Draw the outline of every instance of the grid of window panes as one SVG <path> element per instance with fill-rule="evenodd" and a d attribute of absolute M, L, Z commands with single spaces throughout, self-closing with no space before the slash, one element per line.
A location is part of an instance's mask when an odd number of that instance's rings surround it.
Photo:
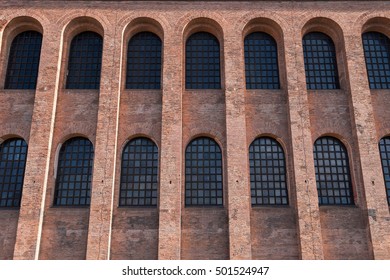
<path fill-rule="evenodd" d="M 388 37 L 381 33 L 375 32 L 367 32 L 362 35 L 365 58 L 368 77 L 369 81 L 370 89 L 390 89 L 390 60 L 389 62 L 390 54 L 390 41 Z"/>
<path fill-rule="evenodd" d="M 221 89 L 220 66 L 220 47 L 217 38 L 211 34 L 206 32 L 199 32 L 191 35 L 186 42 L 186 89 Z"/>
<path fill-rule="evenodd" d="M 282 148 L 278 142 L 271 138 L 265 137 L 256 139 L 250 146 L 249 151 L 250 177 L 251 189 L 251 201 L 252 205 L 288 205 L 288 199 L 286 177 L 285 156 Z"/>
<path fill-rule="evenodd" d="M 13 138 L 5 141 L 0 145 L 0 207 L 20 207 L 25 169 L 27 153 L 27 146 L 26 142 L 22 139 Z"/>
<path fill-rule="evenodd" d="M 69 57 L 67 80 L 66 89 L 99 89 L 100 83 L 102 52 L 103 41 L 101 36 L 95 32 L 87 31 L 79 34 L 74 37 L 71 43 Z"/>
<path fill-rule="evenodd" d="M 380 140 L 379 145 L 380 153 L 382 164 L 384 178 L 386 190 L 388 204 L 390 205 L 390 137 L 385 137 Z"/>
<path fill-rule="evenodd" d="M 137 138 L 132 140 L 128 143 L 123 151 L 122 158 L 120 193 L 119 206 L 157 206 L 158 170 L 158 148 L 152 141 L 146 138 Z"/>
<path fill-rule="evenodd" d="M 33 31 L 27 31 L 21 33 L 15 37 L 11 44 L 7 69 L 5 83 L 5 89 L 35 89 L 37 80 L 42 40 L 42 36 L 39 32 Z"/>
<path fill-rule="evenodd" d="M 127 66 L 126 89 L 160 89 L 161 79 L 161 50 L 162 46 L 161 39 L 156 35 L 150 32 L 142 32 L 133 36 L 129 42 L 128 47 Z"/>
<path fill-rule="evenodd" d="M 223 201 L 222 157 L 220 148 L 214 140 L 204 137 L 193 140 L 187 147 L 185 157 L 185 206 L 223 206 Z"/>
<path fill-rule="evenodd" d="M 254 32 L 245 37 L 244 43 L 245 59 L 246 85 L 246 89 L 280 89 L 279 78 L 278 63 L 277 46 L 275 40 L 268 34 L 261 32 Z"/>
<path fill-rule="evenodd" d="M 323 137 L 316 140 L 314 147 L 314 159 L 316 180 L 319 202 L 320 205 L 350 205 L 354 204 L 353 197 L 348 156 L 345 146 L 337 139 L 332 137 Z"/>
<path fill-rule="evenodd" d="M 63 144 L 60 150 L 58 163 L 54 205 L 63 206 L 88 206 L 90 202 L 91 181 L 93 164 L 93 159 L 94 153 L 92 144 L 88 139 L 80 137 L 70 139 Z"/>
<path fill-rule="evenodd" d="M 323 33 L 317 32 L 313 32 L 303 36 L 303 49 L 306 78 L 307 89 L 311 90 L 332 89 L 340 89 L 338 74 L 335 46 L 331 38 Z"/>

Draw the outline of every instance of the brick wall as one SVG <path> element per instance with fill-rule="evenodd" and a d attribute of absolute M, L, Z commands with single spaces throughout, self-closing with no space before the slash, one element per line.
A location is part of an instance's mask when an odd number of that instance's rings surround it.
<path fill-rule="evenodd" d="M 188 1 L 155 3 L 147 1 L 119 2 L 41 1 L 15 3 L 4 0 L 0 5 L 0 88 L 3 84 L 11 39 L 19 32 L 30 29 L 43 31 L 43 44 L 36 92 L 0 90 L 0 139 L 16 136 L 25 138 L 29 148 L 21 210 L 1 210 L 0 227 L 0 258 L 5 259 L 233 259 L 390 259 L 390 220 L 377 144 L 380 138 L 390 134 L 389 95 L 387 90 L 369 90 L 361 40 L 361 32 L 376 30 L 390 36 L 390 4 L 384 0 L 374 5 L 368 1 L 339 1 L 331 4 L 326 1 L 296 1 L 204 2 Z M 184 153 L 186 145 L 196 136 L 208 136 L 216 140 L 222 149 L 224 170 L 224 208 L 184 208 Z M 159 203 L 156 209 L 118 208 L 122 148 L 128 140 L 138 136 L 149 137 L 158 145 L 160 158 Z M 275 137 L 285 151 L 288 176 L 289 207 L 250 207 L 249 190 L 248 147 L 255 138 L 263 135 Z M 62 143 L 73 136 L 85 136 L 94 144 L 95 154 L 91 207 L 80 209 L 52 207 L 58 152 Z M 348 150 L 355 201 L 355 207 L 318 207 L 313 160 L 313 142 L 324 134 L 339 137 Z M 221 43 L 222 90 L 184 90 L 184 48 L 186 37 L 197 31 L 212 32 Z M 127 42 L 138 31 L 154 31 L 163 41 L 162 90 L 129 91 L 124 89 Z M 79 32 L 88 30 L 99 32 L 104 38 L 101 87 L 95 91 L 64 90 L 68 49 L 71 38 Z M 252 31 L 263 31 L 273 35 L 278 45 L 281 90 L 245 90 L 243 37 Z M 301 36 L 310 31 L 324 32 L 332 38 L 336 47 L 341 89 L 334 91 L 306 91 Z"/>

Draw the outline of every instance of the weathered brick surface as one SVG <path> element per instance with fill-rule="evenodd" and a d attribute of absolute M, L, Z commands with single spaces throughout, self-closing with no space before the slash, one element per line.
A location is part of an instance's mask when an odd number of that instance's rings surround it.
<path fill-rule="evenodd" d="M 153 209 L 143 208 L 138 209 L 134 208 L 120 208 L 115 211 L 113 220 L 112 231 L 111 254 L 111 259 L 116 260 L 138 260 L 147 259 L 152 260 L 158 258 L 158 209 Z"/>
<path fill-rule="evenodd" d="M 220 208 L 195 208 L 186 208 L 183 210 L 182 227 L 181 259 L 229 259 L 229 238 L 227 212 L 226 209 Z"/>
<path fill-rule="evenodd" d="M 46 260 L 82 260 L 86 258 L 86 249 L 88 232 L 89 208 L 66 208 L 48 208 L 45 213 L 39 259 Z"/>
<path fill-rule="evenodd" d="M 16 236 L 18 222 L 19 212 L 18 210 L 2 210 L 0 214 L 0 243 L 1 248 L 0 253 L 0 260 L 13 260 L 13 255 Z"/>
<path fill-rule="evenodd" d="M 323 245 L 324 247 L 324 259 L 372 259 L 372 255 L 370 248 L 369 240 L 367 238 L 367 226 L 361 209 L 354 207 L 337 207 L 325 206 L 320 208 L 321 225 Z"/>
<path fill-rule="evenodd" d="M 370 91 L 367 83 L 361 39 L 361 31 L 379 31 L 389 35 L 390 3 L 383 0 L 377 5 L 369 1 L 304 1 L 286 1 L 212 2 L 182 1 L 178 2 L 126 1 L 25 1 L 19 2 L 3 1 L 0 5 L 0 26 L 1 44 L 0 65 L 0 88 L 3 88 L 9 48 L 13 36 L 27 29 L 43 31 L 43 44 L 37 91 L 0 91 L 0 139 L 18 135 L 28 141 L 29 147 L 23 197 L 16 237 L 12 237 L 18 217 L 14 212 L 5 211 L 0 221 L 10 223 L 8 228 L 0 227 L 0 238 L 6 241 L 5 256 L 11 257 L 15 240 L 14 259 L 55 258 L 109 259 L 137 258 L 133 250 L 145 246 L 153 248 L 153 253 L 137 256 L 141 258 L 180 259 L 196 258 L 351 259 L 390 259 L 389 214 L 377 145 L 380 138 L 390 134 L 389 98 L 387 90 Z M 118 199 L 121 151 L 129 139 L 138 136 L 150 137 L 159 146 L 160 162 L 159 204 L 156 210 L 118 208 Z M 199 135 L 213 137 L 222 147 L 224 170 L 224 207 L 219 209 L 184 208 L 184 150 L 189 141 Z M 91 208 L 74 211 L 52 207 L 57 156 L 61 143 L 75 135 L 88 137 L 96 147 Z M 288 175 L 289 208 L 250 208 L 247 157 L 249 144 L 260 135 L 274 136 L 285 149 Z M 346 145 L 350 158 L 351 172 L 356 208 L 329 208 L 318 207 L 312 152 L 314 140 L 323 135 L 334 135 Z M 163 70 L 161 91 L 124 91 L 125 59 L 128 39 L 137 32 L 144 30 L 156 32 L 163 40 Z M 93 92 L 63 91 L 70 39 L 79 32 L 87 30 L 99 32 L 104 38 L 101 90 Z M 222 90 L 184 90 L 184 48 L 186 37 L 197 31 L 212 32 L 221 42 Z M 248 91 L 244 87 L 243 37 L 252 31 L 264 31 L 272 35 L 278 44 L 281 89 L 274 91 Z M 342 90 L 322 92 L 306 92 L 301 37 L 311 31 L 325 32 L 335 41 Z M 279 242 L 275 247 L 264 247 L 277 237 Z M 65 245 L 64 250 L 55 251 L 58 244 Z M 73 215 L 78 211 L 83 212 L 79 218 Z M 191 238 L 198 240 L 199 250 Z M 77 247 L 74 257 L 70 252 Z"/>
<path fill-rule="evenodd" d="M 251 216 L 252 257 L 252 259 L 282 259 L 286 260 L 299 258 L 299 251 L 297 229 L 295 210 L 289 207 L 284 208 L 266 207 L 256 207 L 252 209 Z"/>

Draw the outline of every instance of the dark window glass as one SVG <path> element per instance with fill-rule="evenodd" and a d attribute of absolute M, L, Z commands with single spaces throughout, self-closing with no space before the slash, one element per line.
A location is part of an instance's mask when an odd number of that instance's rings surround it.
<path fill-rule="evenodd" d="M 331 137 L 324 137 L 317 139 L 314 145 L 314 159 L 316 179 L 319 202 L 320 205 L 354 205 L 352 188 L 350 176 L 350 172 L 348 155 L 345 147 L 338 139 Z"/>
<path fill-rule="evenodd" d="M 254 140 L 249 148 L 250 179 L 251 185 L 251 201 L 252 205 L 288 205 L 288 199 L 286 177 L 285 156 L 282 148 L 278 142 L 271 138 L 265 137 Z"/>
<path fill-rule="evenodd" d="M 100 83 L 102 52 L 103 41 L 101 36 L 94 32 L 87 31 L 79 34 L 73 38 L 70 48 L 67 79 L 66 89 L 99 89 Z"/>
<path fill-rule="evenodd" d="M 27 153 L 27 146 L 26 142 L 22 139 L 16 138 L 12 138 L 14 139 L 9 139 L 0 144 L 0 207 L 20 207 L 25 169 Z"/>
<path fill-rule="evenodd" d="M 93 163 L 93 159 L 94 153 L 92 144 L 88 139 L 80 137 L 68 139 L 63 145 L 60 150 L 58 164 L 55 193 L 54 205 L 63 206 L 88 206 L 90 203 L 91 182 Z"/>
<path fill-rule="evenodd" d="M 194 140 L 186 147 L 185 162 L 185 206 L 223 206 L 222 154 L 220 148 L 216 142 L 209 138 L 201 137 Z"/>
<path fill-rule="evenodd" d="M 160 38 L 155 34 L 148 32 L 142 32 L 133 36 L 129 42 L 128 47 L 127 72 L 126 83 L 126 89 L 160 89 L 161 75 L 161 50 L 162 44 Z"/>
<path fill-rule="evenodd" d="M 5 89 L 35 89 L 37 80 L 42 40 L 42 36 L 39 32 L 33 31 L 27 31 L 21 33 L 15 37 L 11 44 L 5 83 Z"/>
<path fill-rule="evenodd" d="M 307 89 L 311 90 L 332 89 L 340 89 L 338 74 L 336 55 L 334 43 L 330 37 L 320 32 L 312 32 L 314 33 L 309 33 L 303 37 L 303 49 L 306 78 Z"/>
<path fill-rule="evenodd" d="M 120 197 L 119 206 L 157 206 L 158 168 L 158 148 L 152 141 L 146 138 L 137 138 L 130 141 L 123 150 L 122 159 L 120 193 Z"/>
<path fill-rule="evenodd" d="M 246 36 L 244 41 L 245 59 L 246 83 L 246 89 L 280 89 L 279 78 L 278 63 L 277 46 L 275 40 L 268 34 L 260 32 L 255 32 Z"/>
<path fill-rule="evenodd" d="M 384 178 L 386 191 L 388 204 L 390 205 L 390 137 L 386 137 L 381 139 L 379 143 L 379 147 L 382 164 Z"/>
<path fill-rule="evenodd" d="M 383 34 L 376 32 L 367 32 L 362 35 L 363 43 L 367 72 L 369 81 L 370 89 L 390 89 L 390 63 L 389 59 L 390 55 L 390 41 L 388 37 Z"/>
<path fill-rule="evenodd" d="M 204 32 L 200 32 L 191 35 L 186 42 L 186 89 L 221 89 L 220 72 L 220 48 L 219 43 L 216 37 L 209 33 Z"/>

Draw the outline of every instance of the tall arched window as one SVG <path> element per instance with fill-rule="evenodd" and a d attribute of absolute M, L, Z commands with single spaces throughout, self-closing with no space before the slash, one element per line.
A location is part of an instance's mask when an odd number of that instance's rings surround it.
<path fill-rule="evenodd" d="M 336 53 L 334 44 L 331 38 L 323 33 L 318 32 L 307 33 L 303 38 L 303 49 L 306 79 L 307 89 L 311 90 L 332 89 L 340 89 L 337 65 Z"/>
<path fill-rule="evenodd" d="M 125 147 L 122 154 L 121 179 L 119 205 L 122 206 L 157 206 L 158 170 L 158 148 L 152 141 L 146 138 L 137 138 L 130 141 Z"/>
<path fill-rule="evenodd" d="M 277 47 L 275 40 L 268 34 L 261 32 L 255 32 L 246 36 L 244 41 L 245 61 L 246 85 L 246 89 L 280 89 L 279 79 Z"/>
<path fill-rule="evenodd" d="M 34 31 L 26 31 L 17 35 L 13 40 L 11 44 L 6 75 L 5 84 L 5 89 L 35 89 L 36 87 L 38 72 L 42 40 L 42 36 L 41 33 Z"/>
<path fill-rule="evenodd" d="M 390 39 L 382 33 L 376 32 L 367 32 L 362 35 L 364 52 L 367 72 L 368 76 L 370 89 L 390 89 Z"/>
<path fill-rule="evenodd" d="M 26 142 L 22 139 L 18 138 L 13 138 L 7 140 L 0 144 L 0 207 L 20 207 L 25 169 L 27 153 L 27 146 Z"/>
<path fill-rule="evenodd" d="M 286 173 L 285 158 L 283 150 L 279 143 L 273 139 L 268 137 L 261 137 L 253 141 L 249 148 L 250 181 L 251 185 L 251 201 L 252 205 L 288 205 L 288 199 L 286 179 Z"/>
<path fill-rule="evenodd" d="M 212 139 L 205 137 L 201 137 L 195 139 L 189 143 L 186 149 L 185 160 L 185 206 L 223 206 L 222 154 L 219 145 Z"/>
<path fill-rule="evenodd" d="M 204 32 L 193 33 L 187 40 L 186 45 L 186 89 L 221 89 L 220 66 L 220 47 L 218 39 L 210 33 Z"/>
<path fill-rule="evenodd" d="M 379 147 L 382 164 L 383 173 L 384 177 L 386 191 L 388 204 L 390 205 L 390 137 L 385 137 L 381 139 L 379 143 Z"/>
<path fill-rule="evenodd" d="M 86 31 L 75 36 L 72 41 L 70 47 L 68 67 L 66 89 L 99 89 L 100 83 L 101 64 L 102 56 L 103 39 L 99 34 L 90 31 Z"/>
<path fill-rule="evenodd" d="M 128 45 L 127 64 L 126 89 L 160 89 L 161 85 L 161 50 L 162 46 L 161 39 L 156 35 L 150 32 L 142 32 L 133 36 L 130 40 Z"/>
<path fill-rule="evenodd" d="M 59 155 L 56 179 L 54 205 L 63 206 L 89 206 L 90 202 L 90 196 L 94 153 L 92 144 L 88 139 L 80 137 L 76 137 L 68 140 L 63 144 L 60 150 Z"/>
<path fill-rule="evenodd" d="M 316 140 L 314 146 L 314 159 L 316 179 L 319 202 L 320 205 L 354 205 L 348 155 L 345 146 L 336 138 L 326 136 L 328 137 L 322 137 Z"/>

